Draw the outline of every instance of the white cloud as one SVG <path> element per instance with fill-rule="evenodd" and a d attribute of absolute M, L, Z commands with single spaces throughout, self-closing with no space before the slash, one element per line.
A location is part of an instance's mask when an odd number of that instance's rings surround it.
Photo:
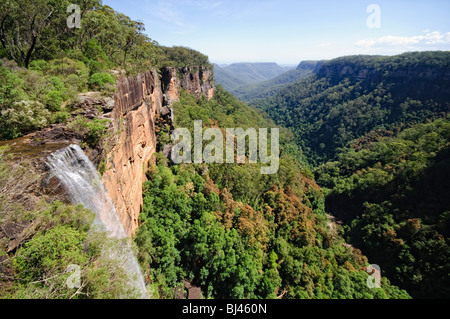
<path fill-rule="evenodd" d="M 385 36 L 378 38 L 374 38 L 361 40 L 356 43 L 356 46 L 363 49 L 379 48 L 408 47 L 409 49 L 413 48 L 422 49 L 430 46 L 445 45 L 450 45 L 450 32 L 443 33 L 439 31 L 435 31 L 431 32 L 427 29 L 424 35 L 408 36 L 410 37 L 400 36 L 395 36 L 391 35 Z"/>

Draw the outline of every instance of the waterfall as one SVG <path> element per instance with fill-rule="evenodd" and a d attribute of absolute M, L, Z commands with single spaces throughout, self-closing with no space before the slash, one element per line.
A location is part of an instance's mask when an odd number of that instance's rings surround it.
<path fill-rule="evenodd" d="M 114 252 L 115 258 L 125 260 L 124 267 L 133 287 L 142 295 L 142 298 L 147 298 L 145 282 L 136 257 L 133 253 L 130 241 L 126 239 L 127 235 L 116 211 L 115 207 L 106 190 L 94 165 L 78 145 L 71 145 L 48 156 L 47 163 L 51 171 L 60 181 L 67 191 L 71 199 L 74 204 L 82 204 L 87 208 L 94 212 L 96 216 L 94 224 L 103 231 L 107 232 L 109 236 L 124 240 L 125 244 L 119 248 L 120 251 Z"/>

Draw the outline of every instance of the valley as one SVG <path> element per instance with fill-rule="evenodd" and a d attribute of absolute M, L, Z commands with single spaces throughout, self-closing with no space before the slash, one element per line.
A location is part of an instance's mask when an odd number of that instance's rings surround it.
<path fill-rule="evenodd" d="M 325 192 L 325 210 L 345 222 L 342 233 L 348 241 L 379 262 L 395 283 L 411 292 L 414 296 L 421 298 L 446 294 L 448 269 L 440 267 L 448 257 L 448 224 L 447 213 L 449 206 L 447 195 L 450 189 L 448 183 L 448 150 L 449 144 L 448 125 L 450 74 L 448 52 L 407 53 L 391 57 L 365 56 L 351 56 L 324 62 L 318 62 L 318 66 L 304 75 L 304 79 L 295 79 L 278 88 L 274 86 L 271 93 L 262 94 L 250 102 L 267 113 L 277 124 L 290 128 L 305 155 L 306 164 L 313 170 L 315 179 Z M 405 231 L 405 227 L 412 227 L 413 223 L 415 230 L 411 233 Z M 262 92 L 256 83 L 256 91 Z"/>
<path fill-rule="evenodd" d="M 234 63 L 218 66 L 204 53 L 185 46 L 164 46 L 149 37 L 142 20 L 135 20 L 96 0 L 74 1 L 84 9 L 80 12 L 81 29 L 67 24 L 67 1 L 40 0 L 38 7 L 16 0 L 0 3 L 0 298 L 5 299 L 252 299 L 447 299 L 450 295 L 450 199 L 450 51 L 435 50 L 387 55 L 350 55 L 336 58 L 301 61 L 296 68 L 283 67 L 276 63 Z M 269 149 L 274 170 L 265 173 Z M 186 160 L 174 162 L 175 155 L 182 156 Z M 177 148 L 182 134 L 184 148 Z M 208 156 L 220 159 L 208 162 Z M 200 142 L 189 137 L 201 136 Z"/>

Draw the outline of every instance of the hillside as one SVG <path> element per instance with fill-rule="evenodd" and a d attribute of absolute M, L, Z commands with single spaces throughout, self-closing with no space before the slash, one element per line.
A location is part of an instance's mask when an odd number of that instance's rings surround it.
<path fill-rule="evenodd" d="M 382 289 L 371 289 L 366 285 L 367 277 L 366 268 L 368 261 L 361 252 L 346 244 L 338 234 L 333 231 L 323 209 L 323 194 L 306 168 L 300 166 L 289 153 L 291 140 L 283 137 L 282 147 L 285 151 L 280 160 L 280 170 L 276 175 L 260 175 L 260 164 L 191 164 L 175 165 L 169 162 L 162 153 L 157 153 L 154 164 L 147 172 L 149 181 L 145 183 L 143 212 L 140 217 L 142 223 L 136 238 L 144 271 L 150 277 L 153 294 L 163 298 L 174 298 L 177 294 L 177 287 L 189 284 L 200 288 L 205 298 L 265 299 L 280 298 L 298 299 L 315 298 L 409 298 L 406 293 L 391 285 L 386 277 L 382 281 Z M 227 127 L 273 127 L 273 123 L 219 87 L 211 101 L 199 100 L 188 94 L 182 94 L 180 101 L 174 104 L 175 121 L 176 127 L 192 128 L 194 120 L 203 119 L 204 129 L 217 126 L 223 130 Z M 160 121 L 159 138 L 163 138 L 171 125 Z"/>
<path fill-rule="evenodd" d="M 67 1 L 40 1 L 36 3 L 14 0 L 0 3 L 0 58 L 0 137 L 2 141 L 0 152 L 0 297 L 10 299 L 130 299 L 144 296 L 133 285 L 126 261 L 115 259 L 123 247 L 128 247 L 130 255 L 137 254 L 141 269 L 135 272 L 150 298 L 186 298 L 190 286 L 197 286 L 206 298 L 274 299 L 351 298 L 410 298 L 408 293 L 391 284 L 388 278 L 382 277 L 380 289 L 371 289 L 367 283 L 369 261 L 361 251 L 350 246 L 338 233 L 325 213 L 323 192 L 314 180 L 314 174 L 302 164 L 304 157 L 289 130 L 280 128 L 280 167 L 276 174 L 261 175 L 261 164 L 173 164 L 164 153 L 171 142 L 170 134 L 175 127 L 192 128 L 192 122 L 201 119 L 205 128 L 212 127 L 274 128 L 275 124 L 262 112 L 241 102 L 213 82 L 212 67 L 207 56 L 190 48 L 161 46 L 144 34 L 144 25 L 95 0 L 73 1 L 83 6 L 82 18 L 84 29 L 70 28 L 67 24 Z M 269 65 L 239 66 L 247 80 L 267 79 L 284 71 L 281 67 Z M 121 238 L 98 227 L 97 220 L 112 219 Z M 63 163 L 65 175 L 56 170 Z"/>
<path fill-rule="evenodd" d="M 235 88 L 240 86 L 245 85 L 246 82 L 238 77 L 225 70 L 224 68 L 220 67 L 216 64 L 214 64 L 214 78 L 216 83 L 222 85 L 227 91 L 231 91 Z"/>
<path fill-rule="evenodd" d="M 248 84 L 252 84 L 272 79 L 284 73 L 285 69 L 275 63 L 235 63 L 221 68 L 217 65 L 214 65 L 215 79 L 216 83 L 221 85 L 228 91 L 232 92 L 239 87 Z"/>
<path fill-rule="evenodd" d="M 277 124 L 286 126 L 292 129 L 296 135 L 299 144 L 312 163 L 319 163 L 335 158 L 339 148 L 347 146 L 350 141 L 363 136 L 375 129 L 388 130 L 400 130 L 413 124 L 445 116 L 450 110 L 449 88 L 450 84 L 450 52 L 432 52 L 410 53 L 392 57 L 370 56 L 353 56 L 336 59 L 325 63 L 319 70 L 317 75 L 313 75 L 302 81 L 293 84 L 279 91 L 269 98 L 253 102 L 259 107 L 266 111 Z"/>
<path fill-rule="evenodd" d="M 405 289 L 415 298 L 441 298 L 449 294 L 449 285 L 450 227 L 450 201 L 448 197 L 450 190 L 449 180 L 450 176 L 450 121 L 448 117 L 425 124 L 415 125 L 398 134 L 387 137 L 373 133 L 369 138 L 357 139 L 351 147 L 340 152 L 336 161 L 328 162 L 315 170 L 316 180 L 327 192 L 326 203 L 327 211 L 346 222 L 345 232 L 347 240 L 364 251 L 372 259 L 377 260 L 394 283 Z"/>
<path fill-rule="evenodd" d="M 288 71 L 270 80 L 254 84 L 249 84 L 241 86 L 231 91 L 237 98 L 249 104 L 257 103 L 257 99 L 263 99 L 273 95 L 290 84 L 298 82 L 317 72 L 325 61 L 302 61 L 296 69 Z"/>
<path fill-rule="evenodd" d="M 271 97 L 257 101 L 257 105 L 266 110 L 276 123 L 286 125 L 292 129 L 314 171 L 316 181 L 323 188 L 326 198 L 326 211 L 341 220 L 344 225 L 342 233 L 347 240 L 377 262 L 395 284 L 406 290 L 415 298 L 443 298 L 449 295 L 448 259 L 450 255 L 449 226 L 448 213 L 450 209 L 449 192 L 449 160 L 450 62 L 450 52 L 424 52 L 420 53 L 408 53 L 392 57 L 370 56 L 355 56 L 339 58 L 325 63 L 314 75 L 277 92 Z"/>

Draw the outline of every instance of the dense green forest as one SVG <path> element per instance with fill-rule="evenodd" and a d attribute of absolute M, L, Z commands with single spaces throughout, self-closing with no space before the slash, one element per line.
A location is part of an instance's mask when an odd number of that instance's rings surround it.
<path fill-rule="evenodd" d="M 324 187 L 327 197 L 326 203 L 327 211 L 331 212 L 346 222 L 344 229 L 347 240 L 360 249 L 372 260 L 376 260 L 382 266 L 385 273 L 394 283 L 407 290 L 412 296 L 420 298 L 441 298 L 450 295 L 449 263 L 450 259 L 450 201 L 448 197 L 450 193 L 450 119 L 440 119 L 433 122 L 414 126 L 393 137 L 377 137 L 371 141 L 359 141 L 339 154 L 337 160 L 319 166 L 315 172 L 317 182 Z"/>
<path fill-rule="evenodd" d="M 444 298 L 449 296 L 449 275 L 448 261 L 450 257 L 448 216 L 450 208 L 449 193 L 449 166 L 450 52 L 413 52 L 391 57 L 371 56 L 355 56 L 339 58 L 326 63 L 313 75 L 254 103 L 265 110 L 276 123 L 291 128 L 314 172 L 315 178 L 326 194 L 326 211 L 340 219 L 344 225 L 340 232 L 348 242 L 360 249 L 374 262 L 380 265 L 388 278 L 417 298 Z"/>
<path fill-rule="evenodd" d="M 324 210 L 324 197 L 308 169 L 301 167 L 291 154 L 290 139 L 282 139 L 284 153 L 281 158 L 280 171 L 274 175 L 260 175 L 259 164 L 233 164 L 219 165 L 193 164 L 173 165 L 159 152 L 155 157 L 155 163 L 147 173 L 149 180 L 145 183 L 144 208 L 140 218 L 142 222 L 135 241 L 138 245 L 140 262 L 151 283 L 153 295 L 162 298 L 173 298 L 178 290 L 184 287 L 184 280 L 201 287 L 205 298 L 410 298 L 407 293 L 390 284 L 388 278 L 382 278 L 382 289 L 370 289 L 367 285 L 368 275 L 365 271 L 368 261 L 359 250 L 352 249 L 341 237 L 332 230 Z M 194 120 L 203 119 L 205 127 L 272 127 L 272 123 L 219 87 L 214 98 L 210 101 L 183 94 L 181 100 L 174 105 L 177 126 L 191 127 Z"/>
<path fill-rule="evenodd" d="M 445 116 L 450 111 L 449 92 L 450 52 L 413 52 L 393 57 L 363 56 L 353 56 L 341 58 L 326 62 L 317 74 L 283 89 L 272 96 L 255 101 L 255 105 L 265 110 L 276 123 L 292 129 L 300 145 L 311 163 L 315 165 L 335 158 L 340 148 L 347 146 L 353 140 L 361 137 L 376 129 L 392 131 L 400 131 L 410 125 Z"/>

